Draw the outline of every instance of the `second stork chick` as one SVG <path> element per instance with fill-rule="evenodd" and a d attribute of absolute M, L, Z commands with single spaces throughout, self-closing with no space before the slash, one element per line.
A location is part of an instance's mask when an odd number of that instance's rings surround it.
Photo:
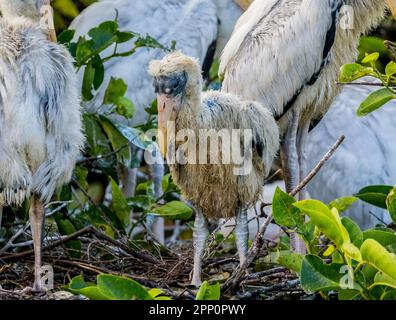
<path fill-rule="evenodd" d="M 201 273 L 202 259 L 208 234 L 207 218 L 229 218 L 236 217 L 236 234 L 238 251 L 241 265 L 245 262 L 248 249 L 248 232 L 247 209 L 255 204 L 260 198 L 265 177 L 268 173 L 279 146 L 278 128 L 272 114 L 258 103 L 249 101 L 242 101 L 234 95 L 213 91 L 203 92 L 203 81 L 198 61 L 179 52 L 174 52 L 162 59 L 151 62 L 149 70 L 154 79 L 154 83 L 158 104 L 158 120 L 160 137 L 159 141 L 161 149 L 166 156 L 173 179 L 182 191 L 183 195 L 197 207 L 194 228 L 194 266 L 192 284 L 198 286 L 201 282 Z M 171 128 L 175 129 L 173 134 L 169 133 Z M 215 135 L 215 140 L 207 140 Z M 245 165 L 241 171 L 241 162 Z"/>

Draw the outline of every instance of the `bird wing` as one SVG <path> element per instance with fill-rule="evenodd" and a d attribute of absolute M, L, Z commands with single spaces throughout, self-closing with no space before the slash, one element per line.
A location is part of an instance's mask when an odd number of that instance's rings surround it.
<path fill-rule="evenodd" d="M 271 109 L 279 116 L 283 114 L 297 98 L 304 86 L 313 84 L 331 57 L 331 51 L 336 35 L 338 14 L 343 2 L 342 0 L 257 0 L 239 20 L 232 36 L 223 53 L 221 60 L 220 72 L 224 74 L 223 90 L 239 95 L 246 99 L 259 101 Z"/>
<path fill-rule="evenodd" d="M 199 59 L 202 65 L 210 45 L 216 40 L 218 25 L 216 11 L 216 7 L 212 0 L 133 0 L 114 0 L 110 1 L 102 1 L 93 4 L 83 11 L 71 24 L 71 28 L 77 30 L 76 38 L 85 33 L 91 28 L 106 20 L 114 20 L 116 8 L 118 12 L 118 22 L 121 30 L 137 32 L 143 35 L 148 34 L 166 46 L 170 46 L 172 41 L 176 41 L 176 48 L 186 54 Z M 146 115 L 143 108 L 148 106 L 155 98 L 152 81 L 147 72 L 149 62 L 154 59 L 160 59 L 167 53 L 162 50 L 141 48 L 134 55 L 127 57 L 112 59 L 105 66 L 106 70 L 105 85 L 109 80 L 111 76 L 124 79 L 128 86 L 127 96 L 134 102 L 138 110 L 133 120 L 136 124 L 145 121 Z M 127 42 L 118 47 L 120 52 L 130 50 L 131 43 Z M 97 104 L 101 103 L 103 99 L 104 89 L 97 97 Z M 114 48 L 108 48 L 109 52 Z"/>

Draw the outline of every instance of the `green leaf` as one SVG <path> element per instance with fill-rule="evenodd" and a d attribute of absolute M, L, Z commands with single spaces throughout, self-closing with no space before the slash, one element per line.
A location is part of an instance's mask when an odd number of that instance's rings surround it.
<path fill-rule="evenodd" d="M 221 292 L 219 283 L 213 284 L 215 285 L 210 285 L 208 281 L 204 281 L 200 287 L 196 296 L 196 300 L 212 300 L 210 301 L 216 300 L 220 300 Z"/>
<path fill-rule="evenodd" d="M 107 88 L 104 97 L 103 104 L 108 104 L 115 105 L 117 113 L 127 118 L 131 118 L 135 112 L 135 108 L 131 100 L 124 96 L 127 91 L 127 86 L 124 80 L 111 77 Z"/>
<path fill-rule="evenodd" d="M 396 223 L 396 187 L 394 187 L 387 196 L 386 201 L 387 208 L 394 223 Z"/>
<path fill-rule="evenodd" d="M 60 234 L 63 235 L 69 235 L 74 233 L 78 230 L 76 228 L 70 220 L 68 217 L 64 218 L 62 214 L 58 214 L 56 215 L 55 216 L 55 220 Z M 69 249 L 68 252 L 69 256 L 70 256 L 77 259 L 81 258 L 82 245 L 80 240 L 75 239 L 66 242 L 65 247 Z"/>
<path fill-rule="evenodd" d="M 359 227 L 354 221 L 347 217 L 343 217 L 341 220 L 343 225 L 346 229 L 352 242 L 356 247 L 360 247 L 363 243 L 364 239 L 363 233 Z"/>
<path fill-rule="evenodd" d="M 112 209 L 115 213 L 120 221 L 122 222 L 125 227 L 129 224 L 129 220 L 131 209 L 128 203 L 118 185 L 113 179 L 111 179 L 112 193 L 112 206 L 111 204 Z"/>
<path fill-rule="evenodd" d="M 93 28 L 87 33 L 91 38 L 93 43 L 92 48 L 94 51 L 99 52 L 104 50 L 113 44 L 117 39 L 116 32 L 118 28 L 118 24 L 114 21 L 106 21 L 102 23 L 97 27 Z"/>
<path fill-rule="evenodd" d="M 127 145 L 128 141 L 120 131 L 119 131 L 117 126 L 108 118 L 101 115 L 99 118 L 101 123 L 102 127 L 106 133 L 114 151 L 118 150 L 117 155 L 117 160 L 127 166 L 129 165 L 131 158 L 130 148 Z"/>
<path fill-rule="evenodd" d="M 329 207 L 332 208 L 336 208 L 340 213 L 345 211 L 351 207 L 357 200 L 357 198 L 355 197 L 343 197 L 334 200 L 329 203 Z"/>
<path fill-rule="evenodd" d="M 99 55 L 95 55 L 92 59 L 92 65 L 95 70 L 95 74 L 93 82 L 93 86 L 95 90 L 98 90 L 99 88 L 102 84 L 104 80 L 104 72 L 105 74 L 104 66 L 102 60 Z"/>
<path fill-rule="evenodd" d="M 277 224 L 283 226 L 290 227 L 294 227 L 298 225 L 303 225 L 304 219 L 297 208 L 292 205 L 297 201 L 293 197 L 288 194 L 284 192 L 278 187 L 277 187 L 274 194 L 273 201 L 272 209 L 274 218 Z"/>
<path fill-rule="evenodd" d="M 347 290 L 340 290 L 338 294 L 338 299 L 342 301 L 348 301 L 357 299 L 361 297 L 361 294 L 359 290 L 345 289 Z"/>
<path fill-rule="evenodd" d="M 75 34 L 75 30 L 67 29 L 68 30 L 64 30 L 61 34 L 58 35 L 57 40 L 59 44 L 63 44 L 64 45 L 69 44 L 72 40 Z"/>
<path fill-rule="evenodd" d="M 183 202 L 179 201 L 171 201 L 162 206 L 158 207 L 154 209 L 152 214 L 162 217 L 166 219 L 175 220 L 190 220 L 192 216 L 193 212 L 192 209 Z"/>
<path fill-rule="evenodd" d="M 111 77 L 107 88 L 105 92 L 103 103 L 104 104 L 116 104 L 119 97 L 120 97 L 124 96 L 127 91 L 127 86 L 123 79 L 122 79 Z"/>
<path fill-rule="evenodd" d="M 342 223 L 340 217 L 336 208 L 329 209 L 329 207 L 317 200 L 305 200 L 294 204 L 299 209 L 310 217 L 312 223 L 332 241 L 334 242 L 337 247 L 343 251 L 346 256 L 355 260 L 360 261 L 361 257 L 358 248 L 352 244 L 348 232 Z"/>
<path fill-rule="evenodd" d="M 300 254 L 295 253 L 288 251 L 280 251 L 276 252 L 272 252 L 268 254 L 265 258 L 263 258 L 262 262 L 270 264 L 277 264 L 285 267 L 296 272 L 298 274 L 300 274 L 301 270 L 302 263 L 304 256 Z"/>
<path fill-rule="evenodd" d="M 132 32 L 117 32 L 117 43 L 122 43 L 127 42 L 136 36 L 136 34 Z"/>
<path fill-rule="evenodd" d="M 301 273 L 300 277 L 301 285 L 305 291 L 310 292 L 314 292 L 328 290 L 340 289 L 341 282 L 341 278 L 344 274 L 340 272 L 343 266 L 342 264 L 324 264 L 322 260 L 318 256 L 312 255 L 307 255 L 303 260 L 302 264 Z"/>
<path fill-rule="evenodd" d="M 388 102 L 396 98 L 396 95 L 391 89 L 387 88 L 383 88 L 378 90 L 371 93 L 361 104 L 358 110 L 357 111 L 357 115 L 360 116 L 365 116 L 378 109 L 384 105 Z"/>
<path fill-rule="evenodd" d="M 68 286 L 67 287 L 68 290 L 75 294 L 80 294 L 85 296 L 92 300 L 109 300 L 109 298 L 102 293 L 98 287 L 91 283 L 86 283 L 81 275 L 72 279 Z"/>
<path fill-rule="evenodd" d="M 118 123 L 116 126 L 119 131 L 124 137 L 126 139 L 131 143 L 141 149 L 146 150 L 151 150 L 151 149 L 153 145 L 153 141 L 146 135 L 141 131 L 135 128 L 133 128 L 129 126 L 123 125 Z"/>
<path fill-rule="evenodd" d="M 88 184 L 87 179 L 89 171 L 88 168 L 77 165 L 74 170 L 74 176 L 76 180 L 82 188 L 86 191 L 88 190 Z"/>
<path fill-rule="evenodd" d="M 107 297 L 111 300 L 152 300 L 152 298 L 146 288 L 145 288 L 137 282 L 131 279 L 123 277 L 112 275 L 105 274 L 97 275 L 97 285 L 101 292 Z"/>
<path fill-rule="evenodd" d="M 392 186 L 376 185 L 374 186 L 369 186 L 362 189 L 356 194 L 354 196 L 358 198 L 363 201 L 378 207 L 385 209 L 387 208 L 386 203 L 386 198 L 393 188 Z"/>
<path fill-rule="evenodd" d="M 394 289 L 396 289 L 396 280 L 386 274 L 382 272 L 378 272 L 375 276 L 374 281 L 374 286 L 385 286 L 390 287 Z"/>
<path fill-rule="evenodd" d="M 340 71 L 339 82 L 344 83 L 349 83 L 354 81 L 365 76 L 369 75 L 373 73 L 373 69 L 369 67 L 366 67 L 356 63 L 352 64 L 347 64 L 342 66 Z"/>
<path fill-rule="evenodd" d="M 149 295 L 155 300 L 172 300 L 171 298 L 166 296 L 164 292 L 160 289 L 155 288 L 148 291 Z"/>
<path fill-rule="evenodd" d="M 392 254 L 387 251 L 381 244 L 376 241 L 372 239 L 365 240 L 360 249 L 362 256 L 363 260 L 368 262 L 375 267 L 380 271 L 386 274 L 395 280 L 396 280 L 396 257 Z"/>
<path fill-rule="evenodd" d="M 317 200 L 305 200 L 296 203 L 293 205 L 309 216 L 313 224 L 331 240 L 338 246 L 336 247 L 341 247 L 343 243 L 349 241 L 349 236 L 346 230 L 342 225 L 340 218 L 338 216 L 338 221 L 332 213 L 328 206 Z"/>
<path fill-rule="evenodd" d="M 375 53 L 367 54 L 367 52 L 365 58 L 362 59 L 362 63 L 365 64 L 376 62 L 379 59 L 380 55 L 378 52 L 373 52 Z"/>
<path fill-rule="evenodd" d="M 77 42 L 76 55 L 76 61 L 78 65 L 78 66 L 82 66 L 89 60 L 91 56 L 95 54 L 95 53 L 92 47 L 94 43 L 90 40 L 87 41 L 84 37 L 80 37 L 78 43 Z"/>
<path fill-rule="evenodd" d="M 374 239 L 375 240 L 383 246 L 388 246 L 396 243 L 396 233 L 392 230 L 371 229 L 364 231 L 363 234 L 364 240 L 370 239 Z"/>
<path fill-rule="evenodd" d="M 386 66 L 385 70 L 386 76 L 387 74 L 388 79 L 392 76 L 396 74 L 396 63 L 392 61 Z"/>
<path fill-rule="evenodd" d="M 92 62 L 89 62 L 86 66 L 86 67 L 84 71 L 82 86 L 82 95 L 84 99 L 84 100 L 89 101 L 93 99 L 92 88 L 95 76 L 95 70 L 93 67 Z"/>
<path fill-rule="evenodd" d="M 76 294 L 81 294 L 92 300 L 153 300 L 147 289 L 132 279 L 113 275 L 103 274 L 97 275 L 97 285 L 85 282 L 82 276 L 78 276 L 72 279 L 67 289 Z"/>

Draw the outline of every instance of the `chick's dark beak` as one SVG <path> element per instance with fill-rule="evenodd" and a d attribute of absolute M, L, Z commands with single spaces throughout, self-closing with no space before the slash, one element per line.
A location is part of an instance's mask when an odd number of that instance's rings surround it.
<path fill-rule="evenodd" d="M 157 95 L 158 121 L 158 141 L 161 152 L 164 157 L 166 157 L 168 141 L 168 125 L 176 120 L 178 111 L 179 111 L 183 100 L 187 79 L 186 75 L 183 73 L 170 77 L 159 77 L 154 80 L 154 84 Z"/>

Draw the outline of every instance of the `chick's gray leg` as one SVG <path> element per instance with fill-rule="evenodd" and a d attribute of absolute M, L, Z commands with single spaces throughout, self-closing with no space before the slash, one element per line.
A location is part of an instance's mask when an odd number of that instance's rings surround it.
<path fill-rule="evenodd" d="M 206 243 L 209 233 L 207 225 L 207 221 L 201 210 L 196 210 L 196 215 L 195 219 L 193 236 L 194 256 L 194 260 L 193 275 L 191 284 L 195 286 L 199 286 L 202 282 L 201 280 L 202 264 L 203 255 Z"/>
<path fill-rule="evenodd" d="M 148 154 L 148 159 L 146 158 L 147 163 L 149 163 L 150 172 L 150 176 L 153 181 L 154 185 L 154 194 L 156 199 L 159 199 L 163 194 L 162 186 L 162 182 L 164 175 L 164 162 L 162 158 L 161 153 L 157 147 L 153 152 L 146 152 L 150 154 Z M 165 233 L 164 218 L 158 218 L 148 217 L 148 219 L 153 219 L 147 221 L 147 224 L 151 226 L 151 229 L 154 236 L 161 244 L 165 244 Z"/>
<path fill-rule="evenodd" d="M 242 265 L 246 262 L 248 251 L 249 230 L 248 225 L 248 220 L 247 209 L 245 208 L 241 208 L 238 215 L 237 214 L 235 231 L 236 239 L 236 243 L 238 251 L 240 261 L 240 265 Z"/>
<path fill-rule="evenodd" d="M 299 125 L 299 119 L 300 121 L 299 113 L 293 111 L 293 115 L 286 134 L 284 140 L 281 145 L 281 158 L 282 166 L 285 178 L 286 192 L 290 193 L 300 182 L 300 171 L 298 153 L 297 140 Z M 306 250 L 305 244 L 295 231 L 290 234 L 290 239 L 291 245 L 293 252 L 298 253 L 304 254 Z"/>
<path fill-rule="evenodd" d="M 34 253 L 34 260 L 35 258 L 34 267 L 34 279 L 33 291 L 39 292 L 42 291 L 41 282 L 41 262 L 43 230 L 44 224 L 45 214 L 44 205 L 37 195 L 32 195 L 30 203 L 29 216 L 31 225 L 31 229 L 33 241 Z"/>

